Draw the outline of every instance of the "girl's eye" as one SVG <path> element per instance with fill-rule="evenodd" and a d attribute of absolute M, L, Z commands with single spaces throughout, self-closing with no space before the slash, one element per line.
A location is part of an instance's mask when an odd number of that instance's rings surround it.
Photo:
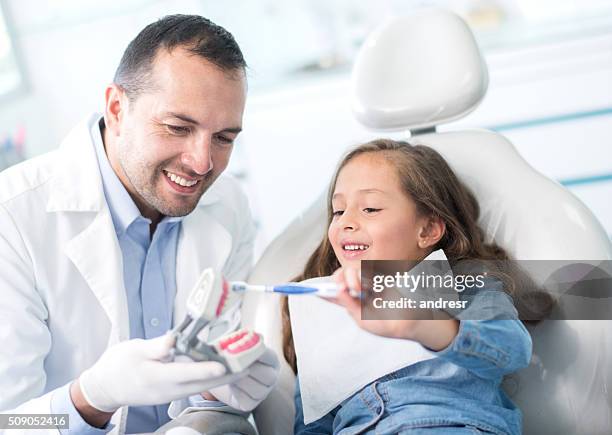
<path fill-rule="evenodd" d="M 381 210 L 382 209 L 372 208 L 366 208 L 365 207 L 364 212 L 368 213 L 368 214 L 377 212 Z"/>
<path fill-rule="evenodd" d="M 343 214 L 343 210 L 336 210 L 338 211 L 333 211 L 333 216 L 341 216 Z"/>
<path fill-rule="evenodd" d="M 171 133 L 179 135 L 185 135 L 190 133 L 190 128 L 185 126 L 178 126 L 174 125 L 166 124 L 166 127 Z"/>

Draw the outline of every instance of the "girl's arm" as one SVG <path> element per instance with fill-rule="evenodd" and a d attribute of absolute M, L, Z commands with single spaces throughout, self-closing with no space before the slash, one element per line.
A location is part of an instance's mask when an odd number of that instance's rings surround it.
<path fill-rule="evenodd" d="M 340 292 L 332 301 L 344 306 L 357 324 L 363 329 L 374 334 L 391 338 L 408 339 L 415 341 L 432 350 L 439 351 L 448 347 L 457 335 L 459 328 L 459 321 L 448 316 L 443 320 L 394 319 L 390 320 L 363 320 L 361 314 L 361 304 L 360 300 L 349 295 L 348 289 L 361 291 L 360 271 L 356 269 L 339 268 L 333 275 L 333 279 L 340 285 Z"/>
<path fill-rule="evenodd" d="M 487 379 L 498 379 L 505 375 L 526 367 L 529 363 L 532 351 L 532 343 L 530 335 L 520 320 L 461 320 L 458 335 L 448 347 L 436 353 L 437 356 L 469 370 L 478 376 Z"/>
<path fill-rule="evenodd" d="M 488 280 L 486 289 L 473 296 L 469 308 L 459 315 L 462 320 L 451 319 L 439 320 L 362 320 L 361 315 L 361 301 L 348 295 L 347 288 L 361 290 L 359 271 L 340 269 L 333 275 L 337 282 L 343 287 L 335 301 L 345 307 L 359 326 L 363 329 L 375 334 L 388 337 L 414 340 L 433 351 L 436 355 L 473 372 L 478 376 L 489 379 L 494 379 L 526 367 L 529 363 L 532 351 L 532 342 L 529 333 L 517 317 L 517 313 L 509 296 L 502 291 L 501 282 L 494 280 Z"/>

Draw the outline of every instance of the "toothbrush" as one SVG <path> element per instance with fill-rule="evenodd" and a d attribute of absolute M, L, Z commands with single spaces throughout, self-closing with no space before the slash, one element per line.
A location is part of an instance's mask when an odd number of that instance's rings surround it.
<path fill-rule="evenodd" d="M 337 284 L 331 282 L 309 283 L 305 284 L 293 283 L 287 283 L 279 285 L 254 285 L 239 281 L 224 282 L 224 288 L 226 285 L 228 289 L 235 292 L 242 292 L 251 291 L 267 293 L 278 293 L 288 295 L 313 294 L 318 296 L 331 298 L 337 295 L 339 288 Z M 355 297 L 359 296 L 352 289 L 350 292 L 351 296 Z"/>

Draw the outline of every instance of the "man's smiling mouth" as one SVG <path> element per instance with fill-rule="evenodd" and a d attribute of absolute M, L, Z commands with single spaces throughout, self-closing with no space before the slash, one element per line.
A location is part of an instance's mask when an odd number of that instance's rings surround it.
<path fill-rule="evenodd" d="M 196 179 L 197 180 L 188 180 L 178 175 L 173 173 L 166 170 L 163 170 L 164 173 L 168 179 L 169 179 L 176 184 L 185 187 L 191 187 L 197 184 L 200 180 Z"/>

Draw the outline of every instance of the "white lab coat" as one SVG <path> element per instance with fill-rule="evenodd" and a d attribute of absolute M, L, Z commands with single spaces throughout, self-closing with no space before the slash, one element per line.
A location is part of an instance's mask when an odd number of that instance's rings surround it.
<path fill-rule="evenodd" d="M 122 257 L 108 206 L 105 199 L 89 127 L 99 118 L 94 116 L 76 127 L 57 150 L 40 156 L 8 169 L 0 174 L 0 411 L 15 413 L 49 413 L 52 390 L 68 383 L 93 364 L 108 346 L 129 338 L 128 310 L 123 278 Z M 222 175 L 203 197 L 194 211 L 183 220 L 178 241 L 176 278 L 177 288 L 173 321 L 180 321 L 185 313 L 185 298 L 203 268 L 212 267 L 231 279 L 245 280 L 251 266 L 254 228 L 246 198 L 233 179 Z M 114 432 L 124 432 L 127 408 L 123 408 L 113 416 Z"/>

